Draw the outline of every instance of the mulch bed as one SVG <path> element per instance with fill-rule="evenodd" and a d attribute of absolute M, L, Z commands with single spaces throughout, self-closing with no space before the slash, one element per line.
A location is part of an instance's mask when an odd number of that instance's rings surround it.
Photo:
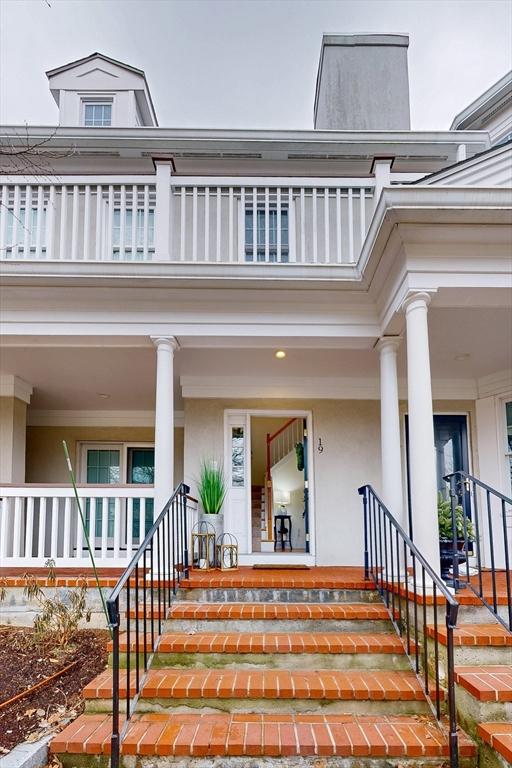
<path fill-rule="evenodd" d="M 0 625 L 0 755 L 10 750 L 17 744 L 26 740 L 35 740 L 46 733 L 58 730 L 80 714 L 84 707 L 82 689 L 92 678 L 105 669 L 107 661 L 107 643 L 110 636 L 106 630 L 83 629 L 76 632 L 67 648 L 63 649 L 56 644 L 39 645 L 34 642 L 33 629 Z M 1 704 L 63 669 L 74 661 L 78 662 L 66 672 L 38 690 L 4 707 Z"/>

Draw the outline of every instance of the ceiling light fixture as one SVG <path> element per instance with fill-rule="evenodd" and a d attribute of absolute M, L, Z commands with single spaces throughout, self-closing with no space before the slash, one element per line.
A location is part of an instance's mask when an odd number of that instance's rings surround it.
<path fill-rule="evenodd" d="M 98 396 L 103 399 L 108 399 L 110 398 L 110 394 L 106 393 L 97 393 Z"/>
<path fill-rule="evenodd" d="M 458 361 L 464 361 L 470 358 L 470 354 L 468 353 L 463 353 L 456 356 L 455 355 L 455 360 Z"/>
<path fill-rule="evenodd" d="M 284 359 L 286 356 L 286 352 L 283 350 L 279 350 L 275 352 L 275 357 L 278 359 Z"/>

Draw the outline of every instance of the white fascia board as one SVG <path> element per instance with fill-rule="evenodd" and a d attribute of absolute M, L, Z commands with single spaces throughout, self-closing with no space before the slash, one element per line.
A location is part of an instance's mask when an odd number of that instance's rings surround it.
<path fill-rule="evenodd" d="M 352 153 L 357 150 L 362 156 L 366 151 L 370 157 L 383 154 L 399 155 L 402 148 L 410 156 L 418 155 L 438 157 L 443 148 L 450 148 L 455 152 L 458 145 L 465 143 L 469 154 L 483 151 L 491 146 L 488 131 L 348 131 L 286 130 L 191 129 L 148 127 L 106 127 L 101 129 L 59 126 L 0 126 L 0 134 L 13 143 L 26 143 L 27 138 L 34 141 L 48 139 L 47 147 L 63 146 L 100 149 L 139 149 L 146 152 L 163 153 L 168 156 L 174 152 L 191 150 L 209 152 L 214 151 L 289 151 L 295 153 L 308 153 L 312 151 Z"/>
<path fill-rule="evenodd" d="M 463 129 L 469 124 L 479 118 L 485 118 L 486 114 L 494 109 L 495 105 L 512 94 L 512 69 L 483 93 L 481 94 L 454 118 L 450 127 L 450 131 L 457 130 L 460 125 Z"/>
<path fill-rule="evenodd" d="M 29 409 L 27 421 L 28 426 L 65 426 L 70 427 L 74 426 L 95 427 L 154 427 L 155 411 L 122 411 L 64 410 L 37 410 Z M 175 427 L 184 427 L 184 411 L 175 411 L 174 416 Z"/>
<path fill-rule="evenodd" d="M 181 376 L 182 397 L 194 399 L 231 398 L 241 399 L 254 398 L 287 399 L 321 399 L 380 400 L 380 386 L 378 378 L 290 377 L 227 377 Z M 472 400 L 476 399 L 477 393 L 476 382 L 471 379 L 451 380 L 432 380 L 433 398 L 438 399 L 451 399 Z M 402 379 L 399 383 L 399 395 L 401 399 L 407 399 L 407 384 Z"/>
<path fill-rule="evenodd" d="M 482 398 L 504 394 L 512 391 L 512 369 L 501 371 L 478 379 L 477 383 L 478 397 Z"/>
<path fill-rule="evenodd" d="M 33 393 L 33 389 L 31 385 L 16 375 L 8 374 L 0 374 L 0 396 L 5 397 L 13 397 L 19 399 L 28 404 L 29 404 Z"/>

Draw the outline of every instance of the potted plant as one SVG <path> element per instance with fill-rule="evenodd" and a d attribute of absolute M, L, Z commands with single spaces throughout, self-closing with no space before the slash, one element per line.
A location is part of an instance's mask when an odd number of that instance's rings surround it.
<path fill-rule="evenodd" d="M 223 514 L 221 513 L 227 490 L 224 473 L 223 466 L 214 460 L 203 460 L 201 464 L 199 480 L 198 481 L 198 491 L 203 513 L 203 519 L 214 526 L 216 537 L 223 533 Z"/>
<path fill-rule="evenodd" d="M 440 548 L 441 576 L 445 581 L 449 579 L 449 571 L 453 564 L 453 530 L 451 500 L 444 498 L 440 492 L 438 495 L 438 521 Z M 457 505 L 455 509 L 455 519 L 457 539 L 458 558 L 460 563 L 465 562 L 465 536 L 468 543 L 475 540 L 474 530 L 472 521 L 467 517 L 464 521 L 465 515 L 461 505 Z"/>

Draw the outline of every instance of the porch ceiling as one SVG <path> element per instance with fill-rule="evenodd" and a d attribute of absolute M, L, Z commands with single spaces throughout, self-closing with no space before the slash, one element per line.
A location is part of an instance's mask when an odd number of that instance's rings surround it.
<path fill-rule="evenodd" d="M 0 372 L 19 376 L 34 387 L 30 409 L 37 410 L 152 411 L 154 406 L 156 355 L 149 339 L 141 339 L 132 346 L 105 346 L 105 340 L 90 339 L 87 345 L 71 346 L 74 340 L 67 338 L 66 345 L 52 346 L 52 339 L 48 336 L 37 345 L 36 339 L 16 347 L 14 338 L 1 350 Z M 219 337 L 211 340 L 191 337 L 179 339 L 183 348 L 175 356 L 175 408 L 182 410 L 180 377 L 249 377 L 254 380 L 295 380 L 303 378 L 377 380 L 379 372 L 378 354 L 373 350 L 328 348 L 332 341 L 324 338 L 316 348 L 298 347 L 298 339 L 289 340 L 278 338 L 247 340 Z M 504 308 L 446 308 L 432 307 L 429 314 L 432 377 L 437 380 L 475 380 L 509 368 L 512 360 L 512 310 Z M 406 369 L 405 345 L 401 344 L 398 360 L 400 378 L 405 379 Z M 287 350 L 286 360 L 276 360 L 273 353 L 281 347 Z M 103 346 L 93 346 L 96 341 Z"/>

